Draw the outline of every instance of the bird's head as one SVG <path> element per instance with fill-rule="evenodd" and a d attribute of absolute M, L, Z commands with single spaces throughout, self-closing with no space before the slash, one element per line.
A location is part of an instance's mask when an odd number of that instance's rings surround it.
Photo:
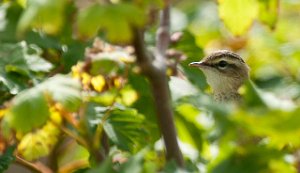
<path fill-rule="evenodd" d="M 243 59 L 238 55 L 232 52 L 225 50 L 220 50 L 214 52 L 199 62 L 193 62 L 188 65 L 200 68 L 203 72 L 209 85 L 212 87 L 214 93 L 236 92 L 239 88 L 249 76 L 248 71 L 249 73 L 249 68 Z"/>

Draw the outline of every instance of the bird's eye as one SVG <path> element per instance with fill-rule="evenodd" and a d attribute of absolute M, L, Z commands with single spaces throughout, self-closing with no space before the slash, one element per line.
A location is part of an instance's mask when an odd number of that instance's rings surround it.
<path fill-rule="evenodd" d="M 222 69 L 226 68 L 228 64 L 226 61 L 222 60 L 218 63 L 218 67 Z"/>

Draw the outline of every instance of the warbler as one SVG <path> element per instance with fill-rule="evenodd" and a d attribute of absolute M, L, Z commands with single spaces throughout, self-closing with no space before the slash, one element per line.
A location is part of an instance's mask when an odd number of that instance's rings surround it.
<path fill-rule="evenodd" d="M 199 62 L 193 62 L 188 65 L 193 67 L 197 67 L 202 70 L 206 78 L 207 82 L 211 87 L 213 91 L 213 96 L 215 101 L 219 102 L 238 101 L 242 99 L 238 91 L 241 86 L 245 81 L 249 79 L 249 67 L 241 57 L 237 54 L 227 50 L 219 50 L 212 53 L 208 56 L 204 58 Z"/>

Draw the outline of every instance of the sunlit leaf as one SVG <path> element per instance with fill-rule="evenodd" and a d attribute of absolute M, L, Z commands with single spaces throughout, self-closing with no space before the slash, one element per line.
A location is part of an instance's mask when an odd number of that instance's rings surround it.
<path fill-rule="evenodd" d="M 55 125 L 50 121 L 49 121 L 41 128 L 34 132 L 28 133 L 23 137 L 22 138 L 18 146 L 18 151 L 25 159 L 32 160 L 40 158 L 40 157 L 48 155 L 56 144 L 60 135 L 60 131 L 56 125 Z"/>
<path fill-rule="evenodd" d="M 264 23 L 268 25 L 271 29 L 274 29 L 278 18 L 279 4 L 279 0 L 259 0 L 259 20 Z"/>
<path fill-rule="evenodd" d="M 169 83 L 170 88 L 173 101 L 175 101 L 181 98 L 182 97 L 192 95 L 197 93 L 198 92 L 196 88 L 187 81 L 184 80 L 176 77 L 171 77 Z"/>
<path fill-rule="evenodd" d="M 12 127 L 18 131 L 24 132 L 28 132 L 29 131 L 33 128 L 38 127 L 46 122 L 50 113 L 49 114 L 48 104 L 45 96 L 43 92 L 39 90 L 37 90 L 33 88 L 33 89 L 28 90 L 21 93 L 18 96 L 14 98 L 12 107 L 8 110 L 7 117 L 10 123 L 11 127 Z"/>
<path fill-rule="evenodd" d="M 97 75 L 99 76 L 92 77 L 91 82 L 91 84 L 96 91 L 101 92 L 103 88 L 104 87 L 106 82 L 105 83 L 105 78 L 101 75 Z"/>
<path fill-rule="evenodd" d="M 253 22 L 256 17 L 257 17 L 259 8 L 258 4 L 256 0 L 218 0 L 219 4 L 218 6 L 219 14 L 220 17 L 223 21 L 226 27 L 235 35 L 241 35 L 243 34 L 249 29 Z"/>
<path fill-rule="evenodd" d="M 116 98 L 117 94 L 116 90 L 111 90 L 101 93 L 98 95 L 91 97 L 91 101 L 97 102 L 98 103 L 102 105 L 108 106 L 112 104 L 113 104 L 113 103 Z"/>
<path fill-rule="evenodd" d="M 280 149 L 287 145 L 296 147 L 300 146 L 300 140 L 294 137 L 294 135 L 300 134 L 300 125 L 296 122 L 300 121 L 299 114 L 299 109 L 287 112 L 283 111 L 274 111 L 257 113 L 253 112 L 248 114 L 247 113 L 239 112 L 234 118 L 239 124 L 241 126 L 248 130 L 251 134 L 257 136 L 261 137 L 265 137 L 268 142 L 265 143 L 276 148 Z"/>
<path fill-rule="evenodd" d="M 203 130 L 201 126 L 197 121 L 198 121 L 197 117 L 200 113 L 198 109 L 197 109 L 191 105 L 187 104 L 181 104 L 176 107 L 176 116 L 175 118 L 178 131 L 179 138 L 184 142 L 186 142 L 198 149 L 198 151 L 201 151 L 203 146 L 203 141 L 202 136 Z"/>
<path fill-rule="evenodd" d="M 126 86 L 128 87 L 124 87 L 121 91 L 121 95 L 122 103 L 127 106 L 131 106 L 133 103 L 137 101 L 138 97 L 138 95 L 136 91 L 131 88 L 132 87 Z"/>
<path fill-rule="evenodd" d="M 72 111 L 76 110 L 80 104 L 81 101 L 80 86 L 79 82 L 70 78 L 61 75 L 57 75 L 38 85 L 28 90 L 26 90 L 21 93 L 14 98 L 12 106 L 7 113 L 8 115 L 7 117 L 12 127 L 17 130 L 23 132 L 29 132 L 32 128 L 37 127 L 43 124 L 47 121 L 49 114 L 48 100 L 46 98 L 48 95 L 54 100 L 62 104 L 65 109 Z"/>
<path fill-rule="evenodd" d="M 58 112 L 51 111 L 51 115 L 50 119 L 53 121 L 48 121 L 43 127 L 39 129 L 34 132 L 27 133 L 26 135 L 22 137 L 18 146 L 18 151 L 25 159 L 32 160 L 37 159 L 41 157 L 49 154 L 58 141 L 60 135 L 60 131 L 58 127 L 57 126 L 53 124 L 53 122 L 57 123 L 57 125 L 61 124 L 62 119 Z"/>
<path fill-rule="evenodd" d="M 5 114 L 7 111 L 7 109 L 3 108 L 1 108 L 0 111 L 0 121 L 1 119 Z"/>
<path fill-rule="evenodd" d="M 81 87 L 79 81 L 73 79 L 69 77 L 61 75 L 57 75 L 51 78 L 50 78 L 39 86 L 38 87 L 42 90 L 49 93 L 54 100 L 62 104 L 67 110 L 71 111 L 75 111 L 79 106 L 81 102 L 81 95 L 80 91 Z"/>
<path fill-rule="evenodd" d="M 91 72 L 92 75 L 105 74 L 110 74 L 114 72 L 118 69 L 119 66 L 117 61 L 114 59 L 107 57 L 98 57 L 100 58 L 95 58 L 93 61 L 90 72 Z"/>
<path fill-rule="evenodd" d="M 41 59 L 42 50 L 36 46 L 28 46 L 30 47 L 26 50 L 27 54 L 25 54 L 25 59 L 29 69 L 32 71 L 39 72 L 49 72 L 53 67 L 53 65 L 49 62 L 42 58 Z"/>
<path fill-rule="evenodd" d="M 0 64 L 0 82 L 7 87 L 12 94 L 16 94 L 22 90 L 27 85 L 27 81 L 29 77 L 34 77 L 33 72 L 47 72 L 53 68 L 52 64 L 45 60 L 40 57 L 41 51 L 37 46 L 28 45 L 24 42 L 13 44 L 1 44 L 0 49 L 0 55 L 1 59 Z"/>

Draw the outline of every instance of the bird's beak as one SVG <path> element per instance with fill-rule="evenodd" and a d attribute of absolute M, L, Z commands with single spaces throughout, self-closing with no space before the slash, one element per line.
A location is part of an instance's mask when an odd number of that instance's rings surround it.
<path fill-rule="evenodd" d="M 208 66 L 208 64 L 202 61 L 200 62 L 193 62 L 188 65 L 192 67 L 197 67 L 202 68 L 200 67 Z"/>

